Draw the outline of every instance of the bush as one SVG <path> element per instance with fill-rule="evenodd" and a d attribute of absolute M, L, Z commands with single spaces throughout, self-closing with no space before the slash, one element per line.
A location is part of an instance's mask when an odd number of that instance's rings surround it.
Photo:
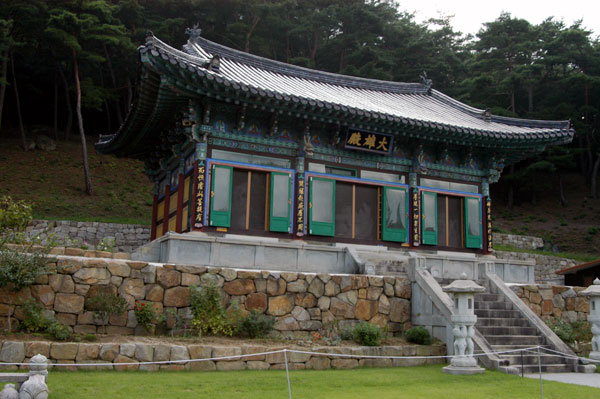
<path fill-rule="evenodd" d="M 98 295 L 86 299 L 85 306 L 87 310 L 94 311 L 96 316 L 102 324 L 104 332 L 106 332 L 106 326 L 111 315 L 123 313 L 127 307 L 127 303 L 125 299 L 116 295 L 107 293 L 99 293 Z"/>
<path fill-rule="evenodd" d="M 583 342 L 590 342 L 592 338 L 591 329 L 589 323 L 580 321 L 570 323 L 564 320 L 555 317 L 546 321 L 547 324 L 558 337 L 566 343 Z"/>
<path fill-rule="evenodd" d="M 100 251 L 113 252 L 115 252 L 115 239 L 106 237 L 107 238 L 103 238 L 96 246 L 96 249 Z"/>
<path fill-rule="evenodd" d="M 24 318 L 22 321 L 22 325 L 25 331 L 32 333 L 44 331 L 48 326 L 50 322 L 44 315 L 44 309 L 40 303 L 36 302 L 32 297 L 23 303 L 22 307 Z"/>
<path fill-rule="evenodd" d="M 203 287 L 190 287 L 190 294 L 191 310 L 193 315 L 192 324 L 198 331 L 200 335 L 204 334 L 223 335 L 232 336 L 236 331 L 239 325 L 239 311 L 236 303 L 232 304 L 230 311 L 226 311 L 221 303 L 221 298 L 216 287 L 210 284 Z"/>
<path fill-rule="evenodd" d="M 140 301 L 136 301 L 134 309 L 135 316 L 137 321 L 139 325 L 143 326 L 147 331 L 153 333 L 155 325 L 161 321 L 156 312 L 154 305 L 151 303 L 144 303 Z"/>
<path fill-rule="evenodd" d="M 340 339 L 345 340 L 353 340 L 354 338 L 354 330 L 351 328 L 345 328 L 341 330 L 340 335 Z"/>
<path fill-rule="evenodd" d="M 382 337 L 382 332 L 380 328 L 375 325 L 362 321 L 354 327 L 353 336 L 354 340 L 362 345 L 369 346 L 380 346 Z"/>
<path fill-rule="evenodd" d="M 271 331 L 275 322 L 275 318 L 271 316 L 265 315 L 255 310 L 250 310 L 247 315 L 241 322 L 239 328 L 239 333 L 247 336 L 251 338 L 261 338 L 267 336 Z"/>
<path fill-rule="evenodd" d="M 432 341 L 431 336 L 429 332 L 426 328 L 419 326 L 411 328 L 405 332 L 405 337 L 408 342 L 415 343 L 421 345 L 430 345 Z"/>
<path fill-rule="evenodd" d="M 68 326 L 62 324 L 57 321 L 53 321 L 48 327 L 47 332 L 56 340 L 63 341 L 67 340 L 71 338 L 73 334 L 73 330 Z"/>
<path fill-rule="evenodd" d="M 97 340 L 97 336 L 95 334 L 89 333 L 84 335 L 84 339 L 87 341 L 92 342 Z"/>
<path fill-rule="evenodd" d="M 32 220 L 32 206 L 24 201 L 15 201 L 9 196 L 2 196 L 0 199 L 0 232 L 7 229 L 14 230 L 23 230 Z"/>

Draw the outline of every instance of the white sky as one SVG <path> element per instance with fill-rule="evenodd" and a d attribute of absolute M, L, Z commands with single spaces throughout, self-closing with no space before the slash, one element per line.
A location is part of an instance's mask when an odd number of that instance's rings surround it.
<path fill-rule="evenodd" d="M 569 27 L 575 20 L 582 19 L 584 27 L 593 31 L 592 37 L 600 36 L 600 0 L 493 0 L 489 1 L 465 0 L 398 0 L 401 10 L 415 12 L 415 21 L 421 22 L 430 18 L 439 16 L 440 12 L 444 15 L 454 15 L 451 22 L 455 30 L 465 33 L 476 34 L 485 22 L 490 22 L 498 18 L 502 11 L 508 12 L 514 17 L 525 19 L 534 24 L 538 24 L 548 17 L 553 16 L 555 20 L 561 20 Z"/>

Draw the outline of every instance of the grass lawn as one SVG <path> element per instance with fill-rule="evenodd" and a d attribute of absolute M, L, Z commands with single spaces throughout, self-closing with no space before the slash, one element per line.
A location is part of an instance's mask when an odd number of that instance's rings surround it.
<path fill-rule="evenodd" d="M 484 375 L 464 376 L 453 376 L 442 373 L 440 365 L 430 366 L 403 368 L 336 370 L 319 371 L 307 370 L 290 372 L 293 398 L 364 399 L 408 398 L 412 399 L 427 398 L 441 399 L 446 398 L 477 399 L 502 398 L 540 398 L 539 380 L 508 375 L 488 370 Z M 282 399 L 288 397 L 285 371 L 176 372 L 95 372 L 91 371 L 69 372 L 52 371 L 49 376 L 50 399 L 65 399 L 92 398 L 96 399 L 145 398 L 187 399 L 192 398 L 259 398 L 263 399 L 275 398 Z M 544 398 L 576 398 L 580 399 L 600 397 L 600 390 L 595 388 L 544 381 Z"/>

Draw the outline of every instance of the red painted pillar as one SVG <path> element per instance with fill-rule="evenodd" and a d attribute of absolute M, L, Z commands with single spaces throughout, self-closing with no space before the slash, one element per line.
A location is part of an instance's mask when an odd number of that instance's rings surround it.
<path fill-rule="evenodd" d="M 169 211 L 170 205 L 169 207 L 170 193 L 170 185 L 166 185 L 165 190 L 164 204 L 163 221 L 163 229 L 162 233 L 163 235 L 167 233 L 168 229 L 169 219 Z"/>
<path fill-rule="evenodd" d="M 182 216 L 183 206 L 184 184 L 184 174 L 180 173 L 179 175 L 178 192 L 176 220 L 176 232 L 181 234 L 182 228 Z"/>
<path fill-rule="evenodd" d="M 156 238 L 156 232 L 157 234 L 156 228 L 157 220 L 158 200 L 158 195 L 155 194 L 153 197 L 152 221 L 151 230 L 151 240 L 157 239 Z"/>

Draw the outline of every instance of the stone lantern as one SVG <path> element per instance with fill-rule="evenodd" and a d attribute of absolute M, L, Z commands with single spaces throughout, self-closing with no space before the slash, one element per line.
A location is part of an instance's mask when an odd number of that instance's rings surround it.
<path fill-rule="evenodd" d="M 443 287 L 443 291 L 452 294 L 454 301 L 454 310 L 452 316 L 454 342 L 453 343 L 454 355 L 449 366 L 443 368 L 443 372 L 451 374 L 477 374 L 482 373 L 486 370 L 478 366 L 476 358 L 473 357 L 474 345 L 472 338 L 474 334 L 474 326 L 478 318 L 474 313 L 474 297 L 476 293 L 484 292 L 485 288 L 466 278 L 466 274 L 462 273 L 461 279 L 453 281 L 450 285 Z"/>
<path fill-rule="evenodd" d="M 590 312 L 588 316 L 588 320 L 591 325 L 591 330 L 593 335 L 592 342 L 592 351 L 589 356 L 590 359 L 596 360 L 600 360 L 600 279 L 596 278 L 588 288 L 581 292 L 581 294 L 590 297 Z"/>

